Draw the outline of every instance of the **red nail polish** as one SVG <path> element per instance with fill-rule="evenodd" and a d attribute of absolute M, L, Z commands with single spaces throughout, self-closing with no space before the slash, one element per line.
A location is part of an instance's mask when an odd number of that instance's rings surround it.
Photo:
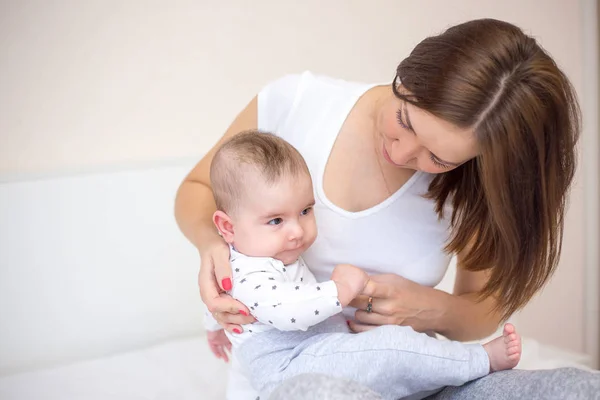
<path fill-rule="evenodd" d="M 348 327 L 350 326 L 350 321 L 348 320 L 346 320 Z"/>
<path fill-rule="evenodd" d="M 239 329 L 235 328 L 234 330 L 233 328 L 233 332 L 238 333 L 236 334 L 241 334 L 241 331 Z"/>
<path fill-rule="evenodd" d="M 248 316 L 247 312 L 246 312 L 243 310 L 239 310 L 239 313 L 245 316 Z"/>
<path fill-rule="evenodd" d="M 222 281 L 222 285 L 223 289 L 227 291 L 231 290 L 232 286 L 231 279 L 229 278 L 224 278 Z"/>

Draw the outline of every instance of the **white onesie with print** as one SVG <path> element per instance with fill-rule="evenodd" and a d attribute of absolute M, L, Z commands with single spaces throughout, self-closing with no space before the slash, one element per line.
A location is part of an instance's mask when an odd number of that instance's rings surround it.
<path fill-rule="evenodd" d="M 285 266 L 281 261 L 267 257 L 251 257 L 241 254 L 231 247 L 232 290 L 227 293 L 247 306 L 258 322 L 242 326 L 243 332 L 239 334 L 225 332 L 235 348 L 255 334 L 275 329 L 282 331 L 304 331 L 313 326 L 342 311 L 336 285 L 332 280 L 319 283 L 300 257 L 295 263 Z M 207 313 L 207 330 L 221 330 L 223 328 Z"/>

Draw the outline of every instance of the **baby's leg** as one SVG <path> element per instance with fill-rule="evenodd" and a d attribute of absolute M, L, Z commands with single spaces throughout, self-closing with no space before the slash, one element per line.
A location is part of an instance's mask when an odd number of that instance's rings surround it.
<path fill-rule="evenodd" d="M 481 345 L 474 344 L 467 345 L 457 342 L 439 340 L 417 332 L 408 327 L 392 326 L 384 326 L 359 334 L 331 334 L 306 348 L 291 360 L 284 373 L 287 378 L 306 372 L 327 374 L 351 380 L 360 383 L 381 394 L 384 399 L 395 399 L 421 392 L 435 390 L 447 385 L 458 386 L 468 381 L 487 375 L 490 371 L 490 363 L 487 352 Z M 501 348 L 497 342 L 491 342 L 488 346 L 493 357 L 500 352 L 495 348 Z"/>

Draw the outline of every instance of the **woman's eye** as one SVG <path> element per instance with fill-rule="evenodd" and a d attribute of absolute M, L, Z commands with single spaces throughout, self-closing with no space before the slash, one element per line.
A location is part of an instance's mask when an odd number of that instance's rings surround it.
<path fill-rule="evenodd" d="M 403 122 L 402 115 L 402 109 L 399 109 L 396 114 L 397 118 L 397 121 L 402 128 L 407 129 L 411 129 Z"/>
<path fill-rule="evenodd" d="M 430 155 L 430 160 L 438 167 L 442 169 L 448 169 L 451 167 L 447 165 L 440 162 L 432 155 Z"/>
<path fill-rule="evenodd" d="M 267 223 L 270 225 L 278 225 L 282 223 L 283 222 L 282 218 L 275 218 L 271 220 Z"/>

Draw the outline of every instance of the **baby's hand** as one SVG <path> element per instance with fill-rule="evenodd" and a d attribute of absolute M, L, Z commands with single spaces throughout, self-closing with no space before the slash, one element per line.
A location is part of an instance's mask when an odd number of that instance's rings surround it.
<path fill-rule="evenodd" d="M 217 331 L 207 331 L 207 337 L 209 346 L 214 355 L 218 358 L 222 359 L 226 362 L 228 362 L 228 356 L 225 347 L 231 354 L 231 343 L 225 333 L 226 332 L 222 329 Z"/>
<path fill-rule="evenodd" d="M 359 268 L 348 264 L 340 264 L 335 267 L 333 272 L 331 278 L 336 284 L 338 291 L 338 298 L 344 307 L 349 304 L 352 300 L 362 292 L 369 281 L 369 277 L 367 273 Z"/>

